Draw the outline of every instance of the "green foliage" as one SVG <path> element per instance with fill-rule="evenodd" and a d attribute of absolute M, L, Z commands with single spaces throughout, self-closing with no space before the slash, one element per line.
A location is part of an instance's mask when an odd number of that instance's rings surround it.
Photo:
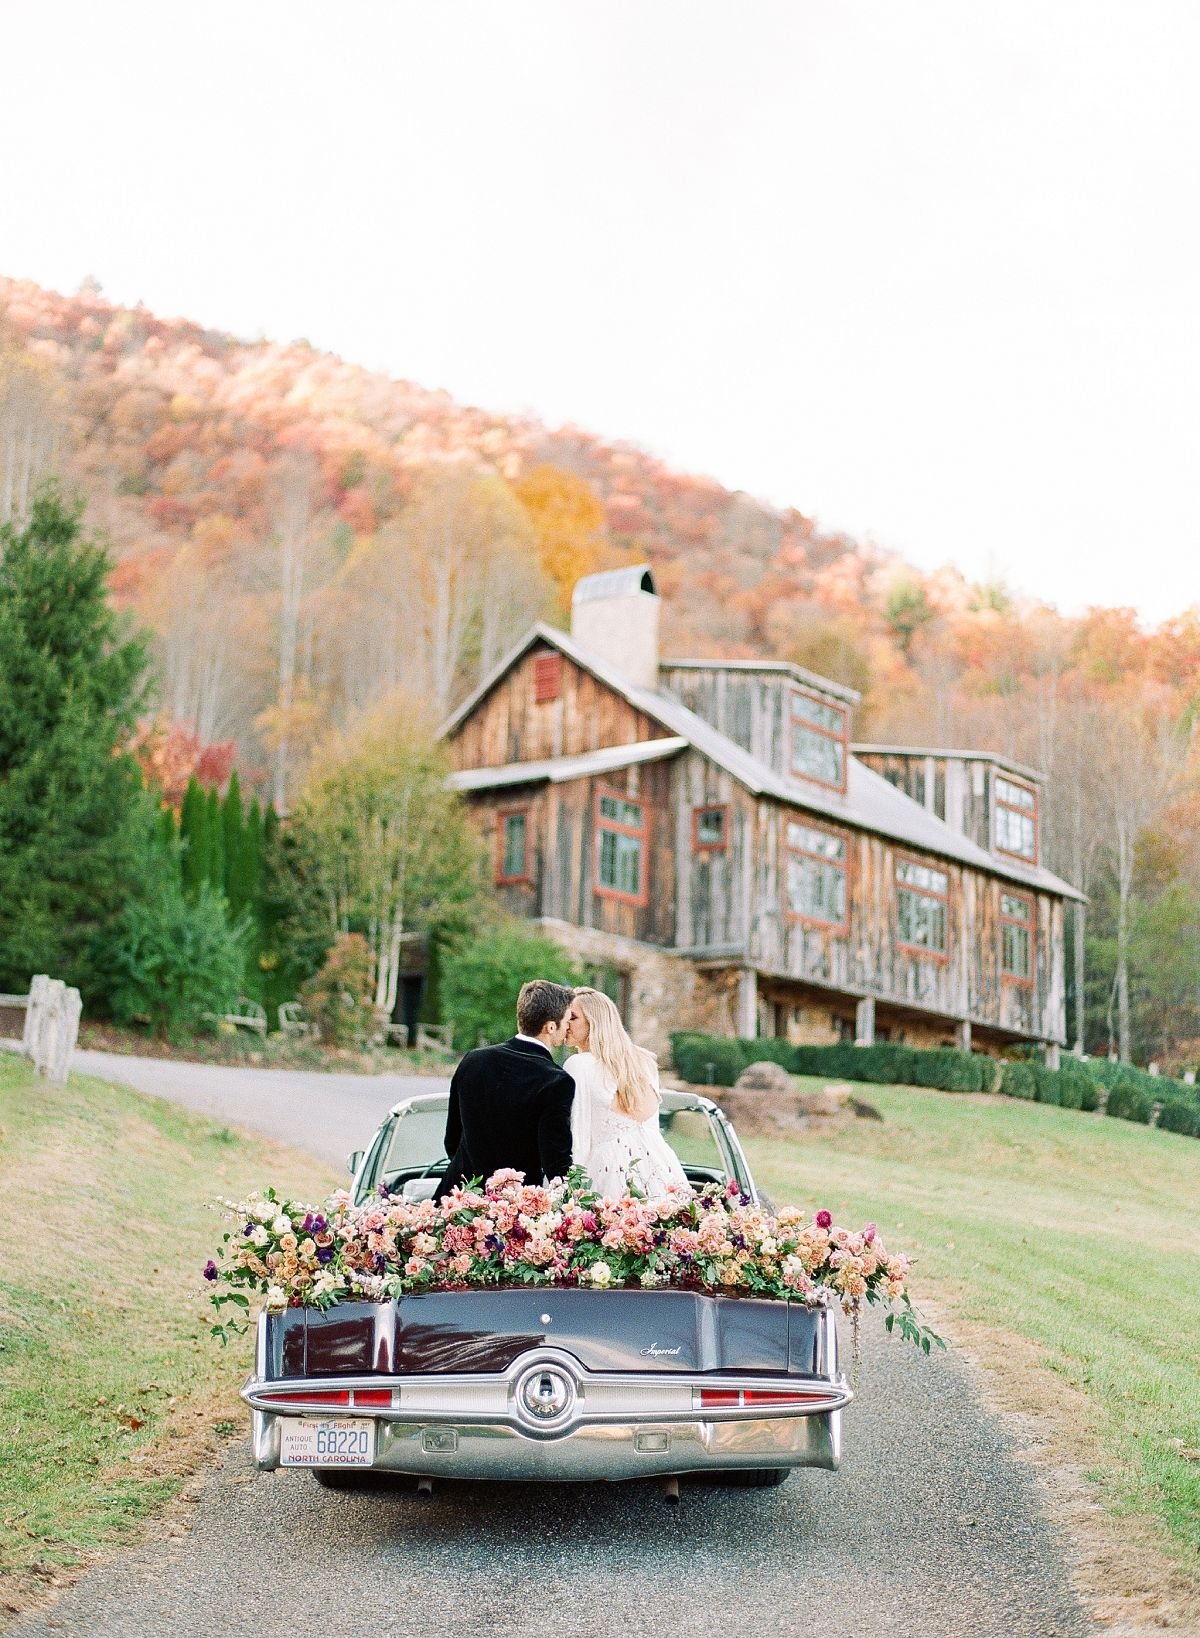
<path fill-rule="evenodd" d="M 124 752 L 147 698 L 147 653 L 142 638 L 130 636 L 110 607 L 107 595 L 108 557 L 100 545 L 81 536 L 80 509 L 66 506 L 54 489 L 37 497 L 27 526 L 0 529 L 0 989 L 23 991 L 34 972 L 44 971 L 78 986 L 89 1009 L 106 1006 L 112 989 L 108 951 L 121 908 L 132 895 L 154 896 L 169 873 L 168 856 L 158 843 L 154 811 L 133 758 Z"/>
<path fill-rule="evenodd" d="M 1020 1061 L 1005 1062 L 1002 1076 L 1001 1091 L 1003 1095 L 1010 1098 L 1032 1100 L 1036 1095 L 1036 1084 L 1033 1065 Z"/>
<path fill-rule="evenodd" d="M 1117 1118 L 1145 1124 L 1149 1123 L 1152 1115 L 1154 1099 L 1133 1076 L 1129 1076 L 1117 1080 L 1110 1086 L 1106 1108 L 1106 1113 Z"/>
<path fill-rule="evenodd" d="M 245 843 L 245 826 L 238 774 L 235 769 L 231 774 L 225 798 L 221 805 L 221 824 L 223 859 L 223 890 L 229 903 L 231 916 L 238 916 L 251 903 L 244 895 L 242 856 Z"/>
<path fill-rule="evenodd" d="M 183 887 L 188 897 L 195 900 L 209 879 L 208 868 L 209 851 L 207 831 L 208 827 L 208 811 L 204 791 L 194 774 L 189 780 L 182 803 L 180 821 L 180 837 L 183 848 L 181 867 Z"/>
<path fill-rule="evenodd" d="M 230 927 L 223 898 L 205 883 L 192 901 L 177 884 L 171 883 L 151 899 L 130 901 L 121 913 L 110 953 L 112 969 L 112 1010 L 118 1021 L 149 1026 L 156 1034 L 172 1038 L 199 1028 L 206 1013 L 222 1013 L 230 1009 L 240 992 L 244 959 L 244 925 Z"/>
<path fill-rule="evenodd" d="M 1035 1100 L 1041 1103 L 1057 1106 L 1061 1104 L 1060 1073 L 1037 1063 L 1030 1065 L 1033 1075 Z"/>
<path fill-rule="evenodd" d="M 459 938 L 443 947 L 440 958 L 440 1005 L 443 1018 L 454 1022 L 454 1042 L 459 1051 L 474 1048 L 481 1040 L 491 1043 L 506 1039 L 514 1033 L 516 999 L 522 983 L 535 976 L 573 987 L 582 982 L 582 975 L 565 951 L 548 938 L 529 931 L 523 923 L 506 921 L 474 938 Z"/>
<path fill-rule="evenodd" d="M 984 1080 L 980 1058 L 971 1053 L 949 1048 L 918 1052 L 913 1069 L 913 1084 L 953 1092 L 978 1092 L 982 1090 Z"/>
<path fill-rule="evenodd" d="M 1162 1129 L 1190 1136 L 1200 1136 L 1200 1099 L 1192 1098 L 1171 1097 L 1164 1101 L 1159 1114 L 1158 1125 Z"/>
<path fill-rule="evenodd" d="M 374 1020 L 371 952 L 365 938 L 352 932 L 337 939 L 329 951 L 320 971 L 303 986 L 301 993 L 310 1017 L 316 1024 L 323 1042 L 337 1046 L 361 1046 L 369 1040 Z"/>

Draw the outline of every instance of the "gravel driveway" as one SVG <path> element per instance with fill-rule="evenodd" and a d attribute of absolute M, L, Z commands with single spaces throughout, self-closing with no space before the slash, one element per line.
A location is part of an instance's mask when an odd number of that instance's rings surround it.
<path fill-rule="evenodd" d="M 725 1632 L 864 1638 L 925 1633 L 944 1638 L 1071 1638 L 1093 1631 L 1069 1585 L 1063 1546 L 1011 1438 L 982 1407 L 954 1357 L 928 1360 L 871 1326 L 867 1332 L 857 1399 L 845 1415 L 845 1459 L 840 1473 L 799 1472 L 781 1489 L 755 1493 L 685 1483 L 681 1506 L 670 1509 L 650 1484 L 546 1487 L 444 1483 L 427 1499 L 397 1488 L 358 1495 L 325 1492 L 306 1473 L 253 1474 L 246 1445 L 238 1445 L 204 1483 L 186 1535 L 124 1552 L 16 1629 L 23 1634 L 63 1633 L 99 1638 L 168 1634 L 173 1638 L 294 1638 L 298 1634 L 587 1634 L 587 1638 Z M 84 1053 L 75 1067 L 162 1095 L 309 1149 L 334 1163 L 365 1140 L 381 1112 L 408 1088 L 432 1090 L 436 1082 L 195 1066 Z"/>

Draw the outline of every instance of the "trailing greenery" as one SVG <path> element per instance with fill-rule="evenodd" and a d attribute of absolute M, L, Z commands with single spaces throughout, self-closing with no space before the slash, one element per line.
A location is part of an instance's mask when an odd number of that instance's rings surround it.
<path fill-rule="evenodd" d="M 516 997 L 523 982 L 536 976 L 573 987 L 584 981 L 572 959 L 554 941 L 532 932 L 522 923 L 505 921 L 477 936 L 451 941 L 439 950 L 439 1003 L 443 1017 L 454 1024 L 454 1045 L 461 1051 L 506 1039 L 514 1033 Z"/>

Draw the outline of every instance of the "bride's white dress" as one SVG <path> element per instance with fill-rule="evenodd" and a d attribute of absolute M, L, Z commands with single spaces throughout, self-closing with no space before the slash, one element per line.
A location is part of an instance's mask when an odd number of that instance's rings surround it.
<path fill-rule="evenodd" d="M 576 1082 L 572 1110 L 572 1163 L 586 1169 L 598 1194 L 614 1198 L 626 1193 L 630 1181 L 648 1198 L 660 1198 L 672 1187 L 689 1187 L 683 1168 L 660 1132 L 657 1113 L 641 1123 L 613 1108 L 616 1091 L 615 1081 L 590 1052 L 580 1052 L 567 1059 L 564 1067 Z"/>

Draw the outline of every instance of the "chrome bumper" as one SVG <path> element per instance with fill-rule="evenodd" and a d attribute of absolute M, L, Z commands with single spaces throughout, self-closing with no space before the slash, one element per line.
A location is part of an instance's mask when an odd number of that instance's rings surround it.
<path fill-rule="evenodd" d="M 842 1375 L 816 1377 L 589 1372 L 568 1352 L 543 1346 L 529 1351 L 502 1374 L 385 1375 L 268 1379 L 257 1370 L 242 1390 L 252 1414 L 254 1460 L 261 1470 L 280 1467 L 280 1427 L 289 1417 L 356 1418 L 374 1422 L 374 1470 L 472 1479 L 597 1480 L 724 1469 L 812 1467 L 836 1470 L 840 1461 L 841 1411 L 853 1396 Z"/>
<path fill-rule="evenodd" d="M 725 1421 L 583 1424 L 557 1439 L 537 1439 L 507 1425 L 428 1424 L 380 1419 L 377 1424 L 375 1459 L 371 1470 L 474 1480 L 543 1481 L 598 1481 L 730 1469 L 811 1467 L 835 1470 L 840 1462 L 841 1412 L 833 1411 L 809 1416 Z M 256 1410 L 252 1413 L 254 1458 L 260 1470 L 279 1467 L 279 1414 Z"/>

